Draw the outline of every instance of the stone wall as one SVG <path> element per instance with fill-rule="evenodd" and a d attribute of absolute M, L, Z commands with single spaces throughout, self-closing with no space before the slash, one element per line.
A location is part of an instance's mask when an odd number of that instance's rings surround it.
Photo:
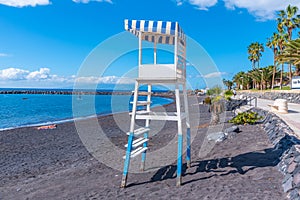
<path fill-rule="evenodd" d="M 296 200 L 300 199 L 300 140 L 293 136 L 293 132 L 284 121 L 283 121 L 278 117 L 274 114 L 263 110 L 258 109 L 254 109 L 254 111 L 259 113 L 259 115 L 264 116 L 264 120 L 261 121 L 263 128 L 266 132 L 268 136 L 270 141 L 273 143 L 274 147 L 273 151 L 278 157 L 278 161 L 274 160 L 275 163 L 278 163 L 277 167 L 280 172 L 284 174 L 284 178 L 282 182 L 282 186 L 285 193 L 286 191 L 288 199 Z"/>
<path fill-rule="evenodd" d="M 270 92 L 266 91 L 262 92 L 244 91 L 240 92 L 239 90 L 238 95 L 251 96 L 259 98 L 272 100 L 279 99 L 284 99 L 288 100 L 288 102 L 292 103 L 296 103 L 300 104 L 300 91 L 274 91 Z"/>

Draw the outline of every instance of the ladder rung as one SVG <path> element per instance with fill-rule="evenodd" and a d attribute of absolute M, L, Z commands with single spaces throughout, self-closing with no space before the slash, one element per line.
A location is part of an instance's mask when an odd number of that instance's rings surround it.
<path fill-rule="evenodd" d="M 142 111 L 136 111 L 136 114 L 139 115 L 148 114 L 152 111 L 140 110 Z M 129 115 L 132 115 L 132 112 L 130 112 Z"/>
<path fill-rule="evenodd" d="M 131 152 L 130 157 L 132 158 L 144 152 L 149 148 L 146 147 L 140 147 Z M 123 156 L 123 159 L 127 158 L 125 157 L 127 156 Z"/>
<path fill-rule="evenodd" d="M 146 138 L 140 137 L 142 138 L 139 138 L 133 141 L 132 147 L 135 148 L 144 143 L 148 141 L 150 139 Z M 127 149 L 128 144 L 126 144 L 125 146 Z"/>
<path fill-rule="evenodd" d="M 148 101 L 137 101 L 137 106 L 148 105 L 150 105 L 152 103 Z M 133 102 L 129 102 L 132 104 L 133 104 Z"/>
<path fill-rule="evenodd" d="M 134 130 L 134 136 L 137 136 L 146 132 L 150 131 L 150 128 L 142 127 L 141 128 Z M 127 135 L 130 135 L 130 132 L 127 132 Z"/>
<path fill-rule="evenodd" d="M 176 112 L 149 112 L 144 114 L 136 115 L 136 119 L 141 119 L 146 120 L 144 119 L 155 120 L 163 120 L 178 121 L 179 119 Z M 183 119 L 187 117 L 186 113 L 181 113 L 180 118 Z"/>

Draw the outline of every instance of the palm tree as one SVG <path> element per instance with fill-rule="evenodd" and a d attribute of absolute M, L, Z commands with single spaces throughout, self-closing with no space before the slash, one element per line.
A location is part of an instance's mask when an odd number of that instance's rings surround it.
<path fill-rule="evenodd" d="M 251 43 L 248 47 L 248 56 L 249 54 L 248 58 L 252 63 L 252 69 L 256 68 L 255 67 L 255 63 L 256 63 L 258 59 L 255 48 L 255 43 Z"/>
<path fill-rule="evenodd" d="M 232 80 L 233 83 L 235 83 L 238 89 L 245 89 L 245 87 L 248 91 L 250 88 L 250 86 L 252 82 L 252 78 L 248 75 L 250 74 L 242 71 L 240 72 L 235 75 L 234 76 Z"/>
<path fill-rule="evenodd" d="M 272 81 L 273 72 L 275 67 L 271 65 L 260 69 L 262 82 L 261 85 L 261 86 L 263 89 L 267 89 L 270 88 Z"/>
<path fill-rule="evenodd" d="M 258 60 L 258 68 L 260 67 L 259 60 L 260 62 L 260 57 L 262 57 L 262 52 L 264 52 L 264 45 L 257 42 L 256 45 Z"/>
<path fill-rule="evenodd" d="M 276 58 L 278 51 L 278 45 L 279 37 L 278 33 L 273 33 L 273 36 L 270 38 L 268 38 L 268 43 L 267 41 L 266 46 L 272 49 L 273 50 L 274 60 L 274 66 L 276 66 Z M 275 80 L 276 68 L 278 67 L 274 67 L 273 70 L 272 80 L 271 89 L 274 89 Z"/>
<path fill-rule="evenodd" d="M 245 72 L 242 71 L 240 72 L 235 75 L 234 74 L 233 80 L 233 84 L 234 82 L 239 90 L 241 87 L 240 86 L 244 84 L 243 83 L 243 77 L 245 76 Z M 242 86 L 242 90 L 243 88 L 243 86 Z"/>
<path fill-rule="evenodd" d="M 258 68 L 257 68 L 250 70 L 248 73 L 250 77 L 253 81 L 252 84 L 253 82 L 253 88 L 258 89 L 261 85 L 261 79 L 262 81 L 261 73 Z"/>
<path fill-rule="evenodd" d="M 283 63 L 290 63 L 296 66 L 299 66 L 300 62 L 300 38 L 298 39 L 289 41 L 286 45 L 286 47 L 280 54 L 277 59 L 278 62 Z"/>
<path fill-rule="evenodd" d="M 281 32 L 280 32 L 278 40 L 278 44 L 279 50 L 278 55 L 280 55 L 283 51 L 286 45 L 288 37 L 288 35 Z M 284 68 L 284 64 L 283 62 L 281 67 L 280 82 L 280 89 L 282 89 L 283 79 Z"/>
<path fill-rule="evenodd" d="M 225 86 L 226 86 L 228 90 L 231 90 L 233 85 L 233 82 L 229 80 L 223 79 L 223 82 Z"/>
<path fill-rule="evenodd" d="M 252 85 L 252 79 L 249 75 L 249 73 L 245 73 L 245 74 L 242 80 L 243 86 L 243 88 L 245 84 L 247 90 L 251 89 L 250 88 L 251 83 Z"/>
<path fill-rule="evenodd" d="M 262 55 L 261 52 L 264 52 L 264 49 L 263 44 L 261 44 L 257 42 L 253 43 L 251 43 L 248 47 L 248 56 L 249 54 L 248 58 L 252 63 L 252 69 L 255 69 L 256 68 L 255 64 L 258 63 L 258 69 L 259 67 L 259 61 Z"/>
<path fill-rule="evenodd" d="M 277 20 L 278 24 L 278 26 L 277 27 L 279 32 L 286 32 L 288 35 L 288 39 L 291 40 L 292 40 L 292 34 L 294 29 L 300 27 L 300 15 L 297 15 L 298 9 L 298 7 L 289 5 L 286 9 L 287 10 L 283 10 L 279 11 Z M 290 63 L 289 68 L 289 77 L 291 81 L 292 75 L 292 68 Z"/>

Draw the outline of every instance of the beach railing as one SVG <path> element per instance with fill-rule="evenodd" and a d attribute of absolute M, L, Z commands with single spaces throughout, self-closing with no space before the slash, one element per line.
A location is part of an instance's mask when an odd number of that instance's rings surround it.
<path fill-rule="evenodd" d="M 247 96 L 246 97 L 247 105 L 253 106 L 252 105 L 255 107 L 257 107 L 257 97 Z M 253 103 L 254 100 L 254 105 Z"/>

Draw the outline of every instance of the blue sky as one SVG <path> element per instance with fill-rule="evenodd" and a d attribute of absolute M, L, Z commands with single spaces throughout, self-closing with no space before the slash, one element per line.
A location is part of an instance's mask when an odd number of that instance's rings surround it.
<path fill-rule="evenodd" d="M 234 73 L 243 70 L 250 70 L 251 64 L 247 58 L 247 46 L 252 42 L 266 43 L 266 39 L 276 30 L 276 11 L 285 8 L 289 3 L 300 7 L 300 2 L 295 0 L 286 1 L 276 0 L 179 0 L 102 0 L 95 1 L 79 0 L 0 0 L 0 87 L 71 87 L 74 81 L 82 63 L 92 50 L 108 38 L 124 31 L 124 19 L 146 19 L 155 20 L 178 21 L 187 35 L 195 40 L 204 48 L 216 65 L 221 75 L 225 78 L 231 78 Z M 99 78 L 91 76 L 85 80 L 107 83 L 112 83 L 120 77 L 121 62 L 115 62 L 116 66 L 106 72 L 105 77 Z M 272 65 L 272 50 L 266 48 L 261 61 L 261 66 Z M 103 52 L 104 58 L 113 48 Z M 136 60 L 134 52 L 129 60 Z M 202 74 L 208 78 L 215 74 Z"/>

